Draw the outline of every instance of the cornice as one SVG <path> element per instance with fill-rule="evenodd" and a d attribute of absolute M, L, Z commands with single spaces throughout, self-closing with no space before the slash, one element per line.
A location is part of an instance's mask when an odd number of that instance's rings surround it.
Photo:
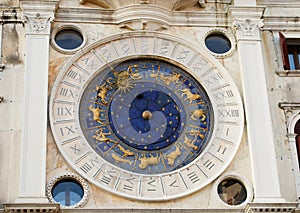
<path fill-rule="evenodd" d="M 56 16 L 55 20 L 56 22 L 89 23 L 116 24 L 122 24 L 134 20 L 143 20 L 156 22 L 160 22 L 166 25 L 179 26 L 227 26 L 227 16 L 226 12 L 220 12 L 198 11 L 171 11 L 165 8 L 153 5 L 130 5 L 132 6 L 123 7 L 119 9 L 115 10 L 105 10 L 97 8 L 59 8 L 56 12 Z M 218 20 L 215 18 L 218 17 Z"/>
<path fill-rule="evenodd" d="M 246 18 L 257 19 L 261 19 L 265 10 L 265 7 L 263 6 L 258 6 L 254 7 L 250 6 L 242 6 L 244 7 L 238 6 L 229 6 L 228 9 L 228 13 L 231 17 L 236 18 Z"/>

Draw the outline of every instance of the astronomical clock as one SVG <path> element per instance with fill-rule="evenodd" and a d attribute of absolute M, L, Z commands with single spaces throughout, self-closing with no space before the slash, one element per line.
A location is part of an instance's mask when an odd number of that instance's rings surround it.
<path fill-rule="evenodd" d="M 57 78 L 52 91 L 50 102 L 50 121 L 56 143 L 61 153 L 70 165 L 91 184 L 123 197 L 146 201 L 158 201 L 179 198 L 199 190 L 217 178 L 227 167 L 236 153 L 242 137 L 244 119 L 241 99 L 234 83 L 227 71 L 214 58 L 205 56 L 202 50 L 180 38 L 156 32 L 133 32 L 112 36 L 94 43 L 77 52 L 67 63 Z"/>

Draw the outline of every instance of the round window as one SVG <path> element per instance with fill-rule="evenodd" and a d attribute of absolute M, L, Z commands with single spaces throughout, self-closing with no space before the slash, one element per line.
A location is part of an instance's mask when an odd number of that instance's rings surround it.
<path fill-rule="evenodd" d="M 80 183 L 72 179 L 64 179 L 60 181 L 59 181 L 53 186 L 52 191 L 52 196 L 54 200 L 64 206 L 72 206 L 80 202 L 84 195 L 84 190 Z"/>
<path fill-rule="evenodd" d="M 78 31 L 74 29 L 65 29 L 56 33 L 54 40 L 59 47 L 66 50 L 73 50 L 81 46 L 83 42 L 83 38 L 82 34 Z"/>
<path fill-rule="evenodd" d="M 205 39 L 205 44 L 208 49 L 212 52 L 218 54 L 223 54 L 227 52 L 231 49 L 231 43 L 230 41 L 224 34 L 220 33 L 209 34 Z"/>
<path fill-rule="evenodd" d="M 89 189 L 88 185 L 84 179 L 77 175 L 72 173 L 66 173 L 68 174 L 64 174 L 57 176 L 48 183 L 47 190 L 47 194 L 50 201 L 53 202 L 58 203 L 65 208 L 75 208 L 79 207 L 83 205 L 87 202 L 88 195 L 89 193 Z"/>
<path fill-rule="evenodd" d="M 218 194 L 222 201 L 229 205 L 239 205 L 243 203 L 244 203 L 247 198 L 247 191 L 244 185 L 239 180 L 231 178 L 223 180 L 221 183 L 219 183 L 217 191 L 218 191 Z"/>

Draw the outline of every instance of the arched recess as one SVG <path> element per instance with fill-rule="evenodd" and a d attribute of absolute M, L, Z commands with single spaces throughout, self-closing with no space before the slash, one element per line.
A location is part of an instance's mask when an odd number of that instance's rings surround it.
<path fill-rule="evenodd" d="M 299 168 L 300 162 L 300 103 L 279 103 L 279 107 L 283 109 L 285 114 L 287 129 L 287 134 L 289 145 L 290 150 L 293 169 L 296 186 L 298 200 L 300 200 L 300 166 Z"/>

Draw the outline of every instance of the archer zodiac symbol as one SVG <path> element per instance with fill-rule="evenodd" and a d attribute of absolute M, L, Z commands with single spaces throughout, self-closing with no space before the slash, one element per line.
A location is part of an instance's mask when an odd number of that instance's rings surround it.
<path fill-rule="evenodd" d="M 111 133 L 107 132 L 109 133 L 104 133 L 103 130 L 104 132 L 104 128 L 100 128 L 100 129 L 96 131 L 96 135 L 91 136 L 98 141 L 100 142 L 104 142 L 109 143 L 107 142 L 117 143 L 111 139 L 105 136 L 111 135 Z"/>

